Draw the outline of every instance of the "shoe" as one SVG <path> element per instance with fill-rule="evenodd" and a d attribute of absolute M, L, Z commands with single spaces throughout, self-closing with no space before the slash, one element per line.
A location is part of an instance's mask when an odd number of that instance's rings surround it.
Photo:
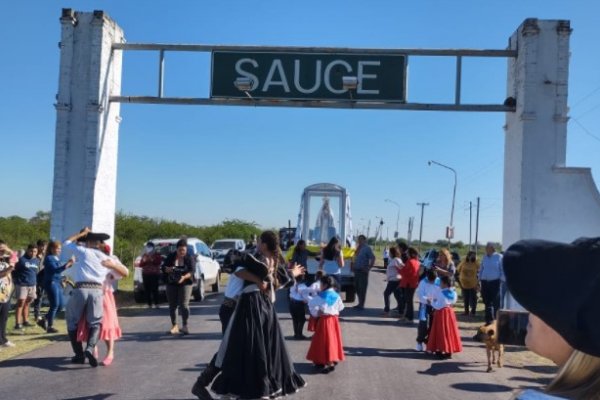
<path fill-rule="evenodd" d="M 180 333 L 179 332 L 179 327 L 177 325 L 173 325 L 171 329 L 166 333 L 173 335 Z"/>
<path fill-rule="evenodd" d="M 358 305 L 357 305 L 353 307 L 353 309 L 358 310 L 364 310 L 364 306 Z"/>
<path fill-rule="evenodd" d="M 336 368 L 332 366 L 326 366 L 321 369 L 320 373 L 324 374 L 328 374 L 334 370 Z"/>
<path fill-rule="evenodd" d="M 213 398 L 210 394 L 206 387 L 201 384 L 197 381 L 196 381 L 192 388 L 191 393 L 197 397 L 201 400 L 213 400 Z"/>
<path fill-rule="evenodd" d="M 22 327 L 32 327 L 35 326 L 28 321 L 24 321 L 22 325 L 24 326 Z"/>
<path fill-rule="evenodd" d="M 470 314 L 468 313 L 470 312 L 466 311 L 462 313 L 463 316 L 467 316 Z"/>
<path fill-rule="evenodd" d="M 184 327 L 180 328 L 180 332 L 184 335 L 189 335 L 189 331 L 187 326 L 182 326 Z"/>
<path fill-rule="evenodd" d="M 53 327 L 48 327 L 46 330 L 46 332 L 52 334 L 60 332 L 57 330 L 59 329 L 57 329 Z"/>
<path fill-rule="evenodd" d="M 37 325 L 44 330 L 48 331 L 47 320 L 44 318 L 40 318 L 42 319 L 38 319 L 36 322 Z"/>
<path fill-rule="evenodd" d="M 114 357 L 112 356 L 107 356 L 102 362 L 101 364 L 104 366 L 108 366 L 113 363 L 112 362 Z"/>
<path fill-rule="evenodd" d="M 156 308 L 154 309 L 160 309 L 160 307 L 157 303 L 154 307 Z"/>
<path fill-rule="evenodd" d="M 385 312 L 385 310 L 382 314 L 382 318 L 383 317 L 385 318 L 390 317 L 390 313 L 389 312 Z"/>
<path fill-rule="evenodd" d="M 13 329 L 13 330 L 22 331 L 23 329 L 23 325 L 21 324 L 15 324 L 15 325 Z"/>
<path fill-rule="evenodd" d="M 85 356 L 81 355 L 76 355 L 72 357 L 71 358 L 71 362 L 77 364 L 85 364 L 85 360 L 86 360 Z"/>
<path fill-rule="evenodd" d="M 423 344 L 421 343 L 417 343 L 415 350 L 419 352 L 422 352 L 423 350 Z"/>
<path fill-rule="evenodd" d="M 13 348 L 17 346 L 13 343 L 14 342 L 8 341 L 6 342 L 0 346 L 0 347 L 9 348 Z"/>
<path fill-rule="evenodd" d="M 98 366 L 98 362 L 96 357 L 94 355 L 92 351 L 86 350 L 84 353 L 85 357 L 89 362 L 90 366 L 94 367 L 94 368 Z"/>

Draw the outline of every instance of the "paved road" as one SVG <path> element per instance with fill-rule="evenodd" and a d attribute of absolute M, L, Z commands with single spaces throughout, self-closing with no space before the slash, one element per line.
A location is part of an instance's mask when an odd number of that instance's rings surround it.
<path fill-rule="evenodd" d="M 486 373 L 485 353 L 480 344 L 470 341 L 471 332 L 463 332 L 465 351 L 451 360 L 439 361 L 413 351 L 416 328 L 399 325 L 395 319 L 380 318 L 384 275 L 374 270 L 371 275 L 366 311 L 358 312 L 348 309 L 343 312 L 342 328 L 347 361 L 339 365 L 334 373 L 327 375 L 316 374 L 305 358 L 309 342 L 288 341 L 289 350 L 298 370 L 306 379 L 309 385 L 291 398 L 298 400 L 325 398 L 351 400 L 386 399 L 510 399 L 513 389 L 521 386 L 534 387 L 548 381 L 548 368 L 530 363 L 523 368 L 509 365 L 492 373 Z M 66 399 L 70 400 L 133 399 L 193 399 L 190 389 L 196 377 L 217 348 L 220 340 L 220 325 L 217 314 L 222 295 L 211 295 L 204 302 L 193 304 L 190 328 L 193 334 L 185 337 L 172 337 L 164 333 L 169 327 L 168 311 L 164 308 L 157 310 L 146 310 L 134 316 L 121 316 L 124 337 L 117 344 L 117 356 L 112 366 L 93 369 L 89 365 L 69 365 L 70 347 L 66 341 L 59 342 L 15 359 L 0 363 L 0 399 Z M 285 297 L 282 291 L 277 302 L 284 333 L 292 333 L 291 321 L 286 309 Z"/>

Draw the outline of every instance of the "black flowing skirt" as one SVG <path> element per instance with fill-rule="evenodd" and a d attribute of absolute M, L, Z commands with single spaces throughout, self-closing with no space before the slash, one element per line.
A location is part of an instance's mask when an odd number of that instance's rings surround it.
<path fill-rule="evenodd" d="M 243 399 L 255 399 L 263 397 L 288 395 L 297 392 L 299 388 L 305 386 L 305 381 L 295 370 L 287 349 L 274 306 L 268 297 L 260 291 L 242 294 L 230 323 L 225 352 L 222 359 L 221 372 L 215 380 L 211 388 L 215 393 L 222 395 L 235 395 Z"/>

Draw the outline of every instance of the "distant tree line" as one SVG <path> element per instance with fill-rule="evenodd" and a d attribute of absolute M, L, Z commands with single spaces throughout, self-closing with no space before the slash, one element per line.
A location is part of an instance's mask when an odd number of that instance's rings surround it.
<path fill-rule="evenodd" d="M 153 238 L 176 238 L 181 236 L 196 237 L 202 240 L 209 245 L 217 239 L 229 237 L 234 238 L 240 238 L 249 241 L 254 235 L 258 235 L 261 230 L 255 222 L 249 222 L 236 219 L 224 221 L 216 225 L 206 226 L 198 226 L 167 220 L 133 215 L 120 212 L 116 214 L 114 246 L 113 252 L 120 258 L 125 265 L 131 266 L 135 257 L 139 254 L 145 242 Z M 50 212 L 38 211 L 35 216 L 29 219 L 17 216 L 0 217 L 0 239 L 4 240 L 11 248 L 16 249 L 24 248 L 31 243 L 35 243 L 39 238 L 48 240 L 50 233 Z"/>

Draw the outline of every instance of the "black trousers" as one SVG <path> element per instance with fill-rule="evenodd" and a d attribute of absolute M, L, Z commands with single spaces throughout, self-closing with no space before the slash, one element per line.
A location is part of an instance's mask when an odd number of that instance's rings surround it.
<path fill-rule="evenodd" d="M 416 341 L 419 343 L 426 343 L 431 329 L 433 317 L 433 307 L 429 305 L 424 304 L 420 304 L 419 315 L 422 312 L 421 309 L 424 308 L 425 318 L 427 319 L 423 320 L 421 319 L 421 315 L 419 317 L 419 322 L 417 332 L 417 336 Z"/>
<path fill-rule="evenodd" d="M 303 332 L 304 325 L 306 321 L 305 310 L 305 302 L 301 301 L 290 299 L 289 304 L 289 311 L 292 318 L 294 333 L 294 337 L 298 338 L 302 336 Z"/>
<path fill-rule="evenodd" d="M 143 274 L 142 276 L 143 280 L 144 288 L 147 298 L 147 302 L 150 307 L 153 304 L 158 305 L 160 301 L 159 298 L 159 274 Z"/>
<path fill-rule="evenodd" d="M 5 303 L 0 303 L 0 345 L 1 345 L 5 344 L 8 340 L 6 337 L 6 328 L 9 312 L 10 307 L 10 303 L 9 301 Z"/>
<path fill-rule="evenodd" d="M 403 290 L 402 291 L 404 299 L 405 309 L 405 318 L 406 318 L 411 321 L 414 319 L 414 306 L 413 299 L 416 288 L 412 288 L 406 287 L 401 289 Z"/>
<path fill-rule="evenodd" d="M 470 313 L 474 315 L 476 311 L 477 301 L 477 292 L 475 288 L 471 288 L 473 289 L 463 289 L 462 292 L 463 296 L 465 313 L 469 314 Z"/>
<path fill-rule="evenodd" d="M 481 280 L 481 291 L 482 299 L 485 305 L 485 319 L 487 325 L 496 319 L 496 314 L 499 308 L 500 304 L 500 280 L 499 279 L 495 280 Z"/>
<path fill-rule="evenodd" d="M 227 297 L 220 307 L 219 313 L 219 317 L 222 327 L 222 333 L 224 334 L 227 327 L 235 309 L 235 301 L 232 299 L 227 299 Z"/>
<path fill-rule="evenodd" d="M 36 298 L 33 302 L 33 306 L 34 318 L 37 320 L 40 316 L 40 311 L 42 303 L 42 299 L 44 295 L 45 291 L 43 286 L 39 281 L 36 285 Z"/>
<path fill-rule="evenodd" d="M 388 281 L 388 282 L 383 294 L 384 298 L 384 312 L 389 312 L 390 308 L 390 299 L 389 301 L 390 294 L 393 294 L 397 304 L 397 309 L 400 310 L 403 308 L 403 304 L 401 307 L 401 290 L 399 286 L 399 281 Z"/>

